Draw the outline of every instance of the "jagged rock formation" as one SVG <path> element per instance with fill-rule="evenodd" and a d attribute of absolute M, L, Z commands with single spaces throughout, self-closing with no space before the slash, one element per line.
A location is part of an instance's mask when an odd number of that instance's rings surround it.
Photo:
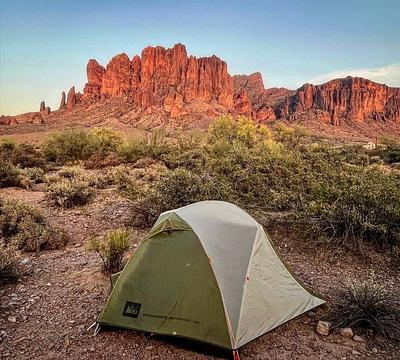
<path fill-rule="evenodd" d="M 68 92 L 67 99 L 67 109 L 71 109 L 75 106 L 76 102 L 76 97 L 75 88 L 73 85 Z"/>
<path fill-rule="evenodd" d="M 232 108 L 234 91 L 232 78 L 228 73 L 226 63 L 215 56 L 199 58 L 187 55 L 186 49 L 182 44 L 178 44 L 169 50 L 159 46 L 145 48 L 140 57 L 136 55 L 130 60 L 126 54 L 120 54 L 112 58 L 105 68 L 92 58 L 87 65 L 87 73 L 88 81 L 84 89 L 83 100 L 91 103 L 113 97 L 124 96 L 135 106 L 152 111 L 157 108 L 163 110 L 174 117 L 187 114 L 186 105 L 194 100 L 201 101 L 207 104 L 215 103 L 228 109 Z"/>
<path fill-rule="evenodd" d="M 66 93 L 62 92 L 59 110 L 51 113 L 42 100 L 39 113 L 29 113 L 14 117 L 2 117 L 0 123 L 7 124 L 24 122 L 51 121 L 61 116 L 65 120 L 87 116 L 101 120 L 104 114 L 122 121 L 132 123 L 146 123 L 155 126 L 168 123 L 187 124 L 205 124 L 215 116 L 226 113 L 251 116 L 256 122 L 265 122 L 283 119 L 295 121 L 315 120 L 339 126 L 342 121 L 353 122 L 365 122 L 372 120 L 379 122 L 391 121 L 400 123 L 400 88 L 393 88 L 364 79 L 348 77 L 344 79 L 336 79 L 321 85 L 306 84 L 295 91 L 282 88 L 265 88 L 263 78 L 259 72 L 248 75 L 237 75 L 232 77 L 228 72 L 227 64 L 216 56 L 198 58 L 187 54 L 185 46 L 177 43 L 173 48 L 155 47 L 146 47 L 140 55 L 135 55 L 131 59 L 125 53 L 114 56 L 105 68 L 92 58 L 87 65 L 87 82 L 84 87 L 83 94 L 76 92 L 74 86 Z"/>
<path fill-rule="evenodd" d="M 240 114 L 251 116 L 256 120 L 260 122 L 270 121 L 276 119 L 274 104 L 293 92 L 284 88 L 275 88 L 265 89 L 262 75 L 258 72 L 248 75 L 237 75 L 233 77 L 234 82 L 235 98 L 234 109 Z"/>
<path fill-rule="evenodd" d="M 62 91 L 61 99 L 60 103 L 59 110 L 64 109 L 66 106 L 66 96 L 65 91 Z"/>
<path fill-rule="evenodd" d="M 316 85 L 306 84 L 297 90 L 296 93 L 288 97 L 276 107 L 276 114 L 279 118 L 284 117 L 289 117 L 295 120 L 297 114 L 309 111 L 316 110 L 322 112 L 322 118 L 330 122 L 334 125 L 340 125 L 341 120 L 362 121 L 370 120 L 381 121 L 396 121 L 400 122 L 400 88 L 393 88 L 361 78 L 345 77 L 347 78 L 333 80 L 321 85 Z"/>

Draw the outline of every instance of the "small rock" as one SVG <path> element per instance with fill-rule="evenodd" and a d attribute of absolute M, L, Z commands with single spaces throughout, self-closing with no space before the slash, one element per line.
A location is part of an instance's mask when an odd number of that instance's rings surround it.
<path fill-rule="evenodd" d="M 316 313 L 313 311 L 309 311 L 307 314 L 309 315 L 307 316 L 314 317 L 316 316 Z"/>
<path fill-rule="evenodd" d="M 311 323 L 311 318 L 309 317 L 304 317 L 302 321 L 302 323 L 306 325 Z"/>
<path fill-rule="evenodd" d="M 21 265 L 25 265 L 29 263 L 30 261 L 30 259 L 29 258 L 25 258 L 21 260 L 20 263 Z"/>
<path fill-rule="evenodd" d="M 315 330 L 317 334 L 325 336 L 329 335 L 330 328 L 332 324 L 326 321 L 318 321 L 317 325 Z"/>
<path fill-rule="evenodd" d="M 378 349 L 375 347 L 373 347 L 372 350 L 373 353 L 377 354 L 378 353 Z"/>
<path fill-rule="evenodd" d="M 355 350 L 353 350 L 352 353 L 354 355 L 363 355 L 361 353 Z"/>
<path fill-rule="evenodd" d="M 16 323 L 17 320 L 15 316 L 9 316 L 7 319 L 9 322 Z"/>
<path fill-rule="evenodd" d="M 51 287 L 53 285 L 51 283 L 47 283 L 46 286 Z"/>
<path fill-rule="evenodd" d="M 340 330 L 340 334 L 344 337 L 351 338 L 353 338 L 354 334 L 352 329 L 348 327 L 347 328 L 343 328 Z"/>
<path fill-rule="evenodd" d="M 364 342 L 364 340 L 361 336 L 355 335 L 354 334 L 353 339 L 354 341 L 359 342 Z"/>

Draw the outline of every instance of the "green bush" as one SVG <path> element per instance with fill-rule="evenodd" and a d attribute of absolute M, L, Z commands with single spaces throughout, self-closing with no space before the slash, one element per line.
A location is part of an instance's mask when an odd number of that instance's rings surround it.
<path fill-rule="evenodd" d="M 340 300 L 334 307 L 330 317 L 333 323 L 333 328 L 344 327 L 359 327 L 372 330 L 375 334 L 394 339 L 400 339 L 400 315 L 399 300 L 392 295 L 388 294 L 384 287 L 365 282 L 355 282 L 352 284 L 343 286 L 339 294 Z"/>
<path fill-rule="evenodd" d="M 0 188 L 14 186 L 18 186 L 20 185 L 21 177 L 20 170 L 9 162 L 4 160 L 0 159 Z"/>
<path fill-rule="evenodd" d="M 113 154 L 115 159 L 122 144 L 122 140 L 121 136 L 109 129 L 101 128 L 95 128 L 88 132 L 81 130 L 67 130 L 54 135 L 44 143 L 43 148 L 44 153 L 48 161 L 52 161 L 60 164 L 71 163 L 83 160 L 87 160 L 89 165 L 99 164 L 101 160 L 110 159 Z"/>
<path fill-rule="evenodd" d="M 93 196 L 93 190 L 89 186 L 87 182 L 76 180 L 61 179 L 61 180 L 50 183 L 47 187 L 46 192 L 46 198 L 50 204 L 57 207 L 66 208 L 70 208 L 87 204 L 91 200 Z"/>
<path fill-rule="evenodd" d="M 104 268 L 106 272 L 111 274 L 122 270 L 123 266 L 124 255 L 129 248 L 129 241 L 131 234 L 129 230 L 125 229 L 120 229 L 116 230 L 109 231 L 105 237 L 101 239 L 97 237 L 93 237 L 90 241 L 88 245 L 88 250 L 92 251 L 96 251 L 100 256 L 103 262 Z"/>
<path fill-rule="evenodd" d="M 19 144 L 15 149 L 13 154 L 11 158 L 11 161 L 13 164 L 22 168 L 40 168 L 45 169 L 46 165 L 45 164 L 45 160 L 41 152 L 35 149 L 35 147 L 29 144 Z"/>
<path fill-rule="evenodd" d="M 400 163 L 400 141 L 397 139 L 389 137 L 387 137 L 382 139 L 383 147 L 382 146 L 377 149 L 377 155 L 379 155 L 383 160 L 386 164 Z"/>
<path fill-rule="evenodd" d="M 55 134 L 43 144 L 43 151 L 45 156 L 47 160 L 55 162 L 59 164 L 63 164 L 68 162 L 72 162 L 88 158 L 85 151 L 87 145 L 89 141 L 89 137 L 87 133 L 81 130 L 71 129 L 73 130 L 68 130 Z"/>
<path fill-rule="evenodd" d="M 159 214 L 165 211 L 187 205 L 199 201 L 213 199 L 220 199 L 218 190 L 211 178 L 205 175 L 201 176 L 188 170 L 179 168 L 175 170 L 170 170 L 162 174 L 159 181 L 145 192 L 141 192 L 136 186 L 133 197 L 134 202 L 132 215 L 130 223 L 139 226 L 148 226 L 152 224 Z"/>
<path fill-rule="evenodd" d="M 362 240 L 371 241 L 380 249 L 388 249 L 392 246 L 400 243 L 400 177 L 393 174 L 384 172 L 375 167 L 370 167 L 366 169 L 349 167 L 337 173 L 332 169 L 329 181 L 316 176 L 311 187 L 312 198 L 305 206 L 305 213 L 307 217 L 313 219 L 314 227 L 318 234 L 325 234 L 342 243 L 355 246 L 360 249 L 362 245 Z"/>
<path fill-rule="evenodd" d="M 170 145 L 167 143 L 165 133 L 161 130 L 157 130 L 147 134 L 143 136 L 139 139 L 133 139 L 123 144 L 119 149 L 119 156 L 123 162 L 132 163 L 142 158 L 147 158 L 160 159 L 164 154 L 168 153 L 170 149 Z"/>
<path fill-rule="evenodd" d="M 20 249 L 30 251 L 38 251 L 42 249 L 56 249 L 66 244 L 67 238 L 66 234 L 62 231 L 49 225 L 43 216 L 37 208 L 30 206 L 19 201 L 8 199 L 0 199 L 0 234 L 6 241 L 6 245 L 14 243 Z"/>

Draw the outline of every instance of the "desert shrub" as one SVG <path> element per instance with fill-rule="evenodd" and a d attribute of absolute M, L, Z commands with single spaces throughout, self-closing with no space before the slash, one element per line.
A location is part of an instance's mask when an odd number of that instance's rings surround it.
<path fill-rule="evenodd" d="M 400 312 L 399 301 L 395 296 L 388 294 L 384 287 L 367 282 L 355 282 L 349 285 L 343 285 L 339 295 L 340 300 L 334 307 L 330 316 L 334 328 L 341 327 L 359 327 L 371 330 L 376 334 L 395 339 L 400 339 Z"/>
<path fill-rule="evenodd" d="M 165 211 L 183 206 L 199 201 L 213 199 L 221 199 L 218 190 L 213 180 L 205 174 L 201 176 L 188 170 L 179 168 L 175 170 L 170 170 L 161 175 L 160 180 L 153 186 L 146 191 L 142 192 L 136 188 L 134 192 L 134 197 L 130 200 L 134 200 L 132 217 L 129 223 L 139 226 L 147 226 L 153 223 L 160 213 Z"/>
<path fill-rule="evenodd" d="M 99 169 L 107 167 L 111 167 L 116 166 L 120 164 L 120 160 L 118 156 L 115 154 L 102 155 L 100 154 L 94 154 L 89 157 L 84 163 L 85 167 L 89 169 Z"/>
<path fill-rule="evenodd" d="M 131 140 L 123 143 L 119 150 L 118 154 L 122 162 L 128 163 L 132 163 L 137 161 L 138 160 L 143 156 L 144 156 L 140 141 L 136 139 Z"/>
<path fill-rule="evenodd" d="M 22 168 L 33 168 L 33 167 L 45 169 L 46 167 L 45 159 L 40 151 L 36 150 L 34 146 L 30 144 L 21 144 L 17 145 L 11 158 L 11 161 L 13 164 Z"/>
<path fill-rule="evenodd" d="M 45 161 L 41 152 L 36 149 L 33 145 L 29 144 L 17 144 L 11 141 L 5 141 L 0 144 L 0 159 L 8 161 L 14 165 L 21 168 L 34 167 L 38 167 L 45 168 Z"/>
<path fill-rule="evenodd" d="M 207 133 L 207 142 L 210 144 L 214 144 L 222 141 L 231 144 L 235 142 L 240 142 L 248 147 L 252 147 L 257 145 L 261 142 L 271 139 L 271 131 L 265 126 L 256 124 L 249 118 L 243 117 L 239 117 L 236 119 L 230 116 L 221 116 L 214 121 L 210 126 Z"/>
<path fill-rule="evenodd" d="M 70 208 L 87 204 L 91 200 L 93 196 L 93 191 L 90 187 L 87 182 L 79 180 L 74 180 L 62 179 L 59 181 L 53 182 L 48 185 L 46 191 L 46 198 L 50 204 L 57 207 L 66 208 Z"/>
<path fill-rule="evenodd" d="M 122 143 L 122 139 L 121 136 L 109 129 L 101 128 L 95 128 L 88 132 L 84 132 L 83 130 L 67 130 L 54 135 L 43 144 L 43 151 L 48 161 L 53 161 L 59 164 L 63 164 L 71 162 L 75 162 L 81 160 L 87 160 L 93 157 L 88 163 L 89 164 L 100 163 L 100 158 L 103 160 L 113 154 L 117 153 Z"/>
<path fill-rule="evenodd" d="M 103 262 L 104 269 L 106 272 L 111 274 L 122 270 L 123 264 L 124 255 L 129 248 L 129 241 L 131 234 L 129 230 L 125 229 L 116 229 L 108 232 L 105 237 L 101 239 L 97 237 L 93 237 L 90 241 L 88 245 L 88 250 L 92 251 L 96 251 L 100 256 Z"/>
<path fill-rule="evenodd" d="M 59 164 L 63 164 L 68 162 L 72 162 L 86 158 L 85 149 L 89 141 L 89 137 L 87 133 L 81 130 L 71 129 L 73 130 L 68 130 L 55 134 L 43 144 L 43 151 L 45 156 L 47 160 L 55 162 Z"/>
<path fill-rule="evenodd" d="M 139 145 L 140 145 L 143 157 L 149 157 L 157 159 L 162 155 L 169 151 L 170 145 L 167 143 L 165 131 L 161 130 L 155 130 L 141 137 L 139 141 Z"/>
<path fill-rule="evenodd" d="M 39 184 L 44 182 L 45 180 L 45 170 L 42 169 L 44 168 L 26 168 L 21 170 L 20 175 L 20 185 L 26 188 L 26 189 L 30 189 L 32 188 L 34 184 Z"/>
<path fill-rule="evenodd" d="M 123 142 L 122 137 L 117 133 L 110 129 L 106 128 L 93 128 L 88 134 L 89 141 L 84 150 L 87 157 L 95 155 L 101 156 L 105 157 L 111 154 L 116 154 Z"/>
<path fill-rule="evenodd" d="M 165 132 L 162 130 L 156 130 L 142 136 L 140 139 L 133 139 L 125 143 L 120 147 L 119 151 L 119 155 L 122 161 L 131 163 L 136 161 L 142 158 L 147 158 L 160 159 L 162 155 L 163 155 L 169 151 L 170 147 L 166 140 Z"/>
<path fill-rule="evenodd" d="M 62 231 L 49 225 L 43 216 L 37 208 L 30 206 L 19 201 L 7 199 L 0 199 L 0 234 L 6 241 L 6 245 L 13 243 L 20 249 L 30 251 L 38 251 L 42 249 L 55 249 L 64 245 L 68 241 L 66 234 Z"/>
<path fill-rule="evenodd" d="M 1 142 L 0 143 L 0 159 L 9 161 L 12 158 L 17 146 L 16 142 L 8 139 Z"/>
<path fill-rule="evenodd" d="M 318 234 L 328 236 L 341 243 L 362 249 L 362 240 L 371 241 L 380 249 L 387 249 L 392 246 L 400 243 L 400 184 L 400 177 L 393 174 L 384 172 L 375 167 L 365 169 L 350 167 L 340 169 L 331 169 L 328 180 L 315 175 L 311 187 L 311 199 L 305 206 L 304 214 L 313 219 L 314 227 Z"/>
<path fill-rule="evenodd" d="M 286 126 L 284 123 L 280 122 L 276 124 L 274 129 L 276 134 L 277 140 L 291 148 L 296 148 L 300 145 L 304 143 L 304 140 L 308 137 L 310 137 L 310 133 L 303 127 L 299 125 L 296 125 L 292 127 Z"/>
<path fill-rule="evenodd" d="M 160 156 L 160 160 L 170 169 L 185 168 L 192 171 L 204 169 L 207 161 L 207 154 L 204 148 L 201 147 L 183 148 L 179 146 L 171 146 L 169 151 L 165 153 Z"/>
<path fill-rule="evenodd" d="M 20 253 L 16 245 L 12 244 L 6 245 L 4 241 L 0 237 L 0 284 L 4 282 L 18 277 L 19 270 L 18 268 L 18 264 L 20 256 Z"/>
<path fill-rule="evenodd" d="M 20 170 L 9 162 L 4 160 L 0 159 L 0 188 L 14 186 L 18 186 L 20 185 L 21 177 Z"/>
<path fill-rule="evenodd" d="M 377 149 L 377 155 L 378 155 L 382 158 L 384 162 L 388 164 L 399 163 L 400 161 L 400 142 L 397 138 L 386 137 L 382 139 L 383 147 L 382 146 Z"/>
<path fill-rule="evenodd" d="M 79 182 L 83 182 L 88 184 L 88 186 L 99 189 L 104 188 L 107 184 L 107 179 L 105 175 L 94 171 L 82 169 L 81 167 L 77 166 L 67 166 L 63 167 L 55 173 L 50 174 L 45 177 L 45 182 L 48 184 L 59 182 L 63 180 L 75 180 Z"/>

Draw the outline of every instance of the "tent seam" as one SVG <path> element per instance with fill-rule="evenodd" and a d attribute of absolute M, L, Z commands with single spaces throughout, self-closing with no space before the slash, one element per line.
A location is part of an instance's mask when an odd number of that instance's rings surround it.
<path fill-rule="evenodd" d="M 211 271 L 218 286 L 218 292 L 219 292 L 223 307 L 227 326 L 231 345 L 231 348 L 233 348 L 235 340 L 229 316 L 227 312 L 225 303 L 223 295 L 221 291 L 219 282 L 217 278 L 213 267 L 209 261 L 208 263 L 211 269 Z M 189 225 L 191 229 L 196 236 L 205 255 L 208 257 L 208 256 L 207 252 L 202 243 L 199 236 L 193 228 L 189 224 L 186 220 L 182 218 L 179 214 L 175 213 L 178 216 Z"/>
<path fill-rule="evenodd" d="M 235 348 L 237 345 L 237 337 L 240 326 L 243 311 L 243 304 L 247 289 L 247 276 L 248 276 L 251 263 L 254 253 L 256 241 L 254 241 L 253 244 L 248 265 L 246 272 L 246 277 L 244 280 L 244 287 L 242 295 L 242 299 L 240 307 L 239 317 L 238 322 L 238 326 L 236 330 L 235 339 Z M 259 226 L 257 223 L 257 231 L 255 235 L 256 240 L 259 233 Z"/>

